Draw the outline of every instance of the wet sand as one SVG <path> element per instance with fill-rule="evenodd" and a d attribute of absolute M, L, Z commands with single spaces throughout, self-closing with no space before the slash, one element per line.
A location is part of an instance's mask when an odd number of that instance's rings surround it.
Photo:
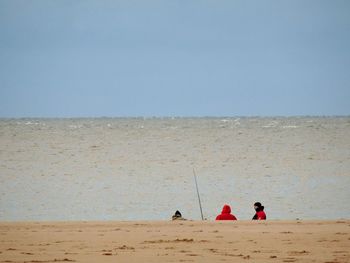
<path fill-rule="evenodd" d="M 193 221 L 176 221 L 98 222 L 62 222 L 0 223 L 0 262 L 318 262 L 329 263 L 350 262 L 350 220 L 339 220 L 337 221 L 268 221 L 264 222 L 240 221 L 233 222 Z"/>

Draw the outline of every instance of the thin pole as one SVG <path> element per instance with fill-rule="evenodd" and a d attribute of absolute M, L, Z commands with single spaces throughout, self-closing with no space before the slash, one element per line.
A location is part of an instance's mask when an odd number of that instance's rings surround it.
<path fill-rule="evenodd" d="M 197 180 L 195 170 L 193 167 L 193 171 L 195 182 L 197 193 L 199 204 L 201 215 L 202 220 L 204 220 L 202 209 L 201 200 L 200 201 L 200 196 L 198 188 Z"/>

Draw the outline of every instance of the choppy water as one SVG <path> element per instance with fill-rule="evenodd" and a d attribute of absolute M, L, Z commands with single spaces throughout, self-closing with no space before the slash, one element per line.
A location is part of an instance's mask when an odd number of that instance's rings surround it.
<path fill-rule="evenodd" d="M 200 215 L 193 177 L 193 167 L 196 171 L 203 207 L 204 217 L 213 219 L 225 203 L 231 204 L 235 215 L 240 219 L 250 219 L 253 214 L 252 204 L 256 201 L 263 202 L 269 219 L 327 219 L 350 218 L 350 117 L 324 118 L 302 117 L 296 118 L 151 118 L 45 119 L 0 119 L 0 220 L 142 220 L 169 219 L 178 208 L 186 218 L 199 219 Z"/>

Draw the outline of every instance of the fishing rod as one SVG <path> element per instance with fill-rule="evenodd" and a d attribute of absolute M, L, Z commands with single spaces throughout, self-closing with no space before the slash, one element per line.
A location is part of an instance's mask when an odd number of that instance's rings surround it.
<path fill-rule="evenodd" d="M 200 196 L 198 188 L 197 179 L 196 173 L 194 168 L 193 167 L 193 171 L 195 183 L 196 187 L 197 193 L 199 204 L 201 215 L 202 220 L 204 220 L 202 209 L 201 200 L 200 201 Z"/>

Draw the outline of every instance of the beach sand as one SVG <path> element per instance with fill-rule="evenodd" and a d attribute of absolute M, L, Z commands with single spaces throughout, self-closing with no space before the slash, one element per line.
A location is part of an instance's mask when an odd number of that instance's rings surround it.
<path fill-rule="evenodd" d="M 34 222 L 0 223 L 0 262 L 226 262 L 338 262 L 350 262 L 350 220 L 339 220 L 337 221 L 240 221 L 232 222 L 196 221 L 136 221 L 114 222 Z"/>

